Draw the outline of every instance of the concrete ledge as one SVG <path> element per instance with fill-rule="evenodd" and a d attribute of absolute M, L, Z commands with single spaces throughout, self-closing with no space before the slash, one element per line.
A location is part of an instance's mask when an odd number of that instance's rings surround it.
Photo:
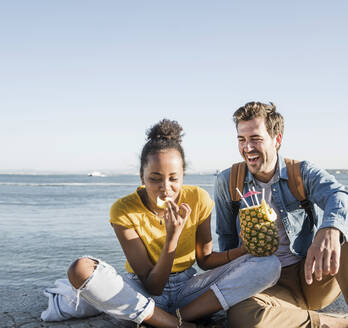
<path fill-rule="evenodd" d="M 25 290 L 18 288 L 0 287 L 0 328 L 38 328 L 42 327 L 69 328 L 129 328 L 133 328 L 136 326 L 132 322 L 117 320 L 110 317 L 104 314 L 98 316 L 85 319 L 75 319 L 57 322 L 45 322 L 41 321 L 40 316 L 41 312 L 47 308 L 47 299 L 42 293 L 43 288 L 39 286 L 30 286 Z M 343 297 L 341 296 L 332 304 L 328 307 L 322 310 L 323 312 L 342 313 L 348 313 L 348 307 L 345 302 Z M 224 321 L 224 312 L 220 312 L 214 317 L 214 321 Z"/>

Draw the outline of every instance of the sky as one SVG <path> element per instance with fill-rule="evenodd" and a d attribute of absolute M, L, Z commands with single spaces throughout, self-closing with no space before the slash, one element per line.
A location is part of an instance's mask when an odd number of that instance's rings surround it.
<path fill-rule="evenodd" d="M 216 1 L 198 0 L 156 1 L 20 0 L 0 2 L 0 172 L 13 171 L 77 172 L 108 171 L 119 173 L 136 173 L 139 168 L 139 156 L 145 141 L 145 131 L 163 118 L 178 120 L 185 132 L 183 143 L 188 163 L 188 172 L 199 173 L 226 168 L 241 158 L 238 152 L 236 133 L 232 117 L 234 111 L 249 101 L 273 102 L 285 120 L 285 130 L 280 154 L 300 160 L 306 159 L 326 169 L 348 168 L 347 142 L 348 138 L 348 1 Z"/>

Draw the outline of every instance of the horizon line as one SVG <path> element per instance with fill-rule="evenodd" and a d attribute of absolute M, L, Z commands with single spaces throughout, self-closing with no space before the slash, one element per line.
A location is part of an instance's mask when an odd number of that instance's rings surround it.
<path fill-rule="evenodd" d="M 60 170 L 24 169 L 0 169 L 0 174 L 7 175 L 69 175 L 93 175 L 97 177 L 101 177 L 99 174 L 106 176 L 125 175 L 140 176 L 139 172 L 132 170 L 112 170 L 108 169 L 98 170 Z M 207 175 L 216 174 L 224 170 L 216 169 L 205 169 L 203 170 L 187 170 L 184 174 L 197 175 Z M 342 168 L 336 168 L 332 169 L 324 169 L 329 172 L 333 172 L 337 174 L 342 173 L 348 173 L 348 169 Z"/>

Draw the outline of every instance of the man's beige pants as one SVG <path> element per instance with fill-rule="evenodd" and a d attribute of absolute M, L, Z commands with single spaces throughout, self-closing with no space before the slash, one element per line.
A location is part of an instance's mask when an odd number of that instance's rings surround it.
<path fill-rule="evenodd" d="M 229 328 L 310 328 L 320 327 L 320 323 L 319 314 L 315 311 L 323 308 L 327 306 L 337 299 L 342 292 L 348 305 L 348 242 L 341 247 L 341 253 L 340 268 L 338 274 L 334 276 L 326 276 L 320 281 L 314 280 L 311 285 L 307 285 L 304 276 L 304 260 L 282 269 L 281 277 L 276 285 L 232 307 L 228 312 Z"/>

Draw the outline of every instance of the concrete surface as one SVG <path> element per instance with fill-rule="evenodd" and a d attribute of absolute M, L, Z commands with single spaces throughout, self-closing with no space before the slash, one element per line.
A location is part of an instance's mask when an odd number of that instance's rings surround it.
<path fill-rule="evenodd" d="M 25 289 L 0 287 L 0 328 L 40 328 L 38 327 L 72 328 L 132 328 L 136 326 L 130 322 L 116 320 L 104 314 L 86 319 L 76 319 L 59 322 L 42 322 L 40 319 L 41 312 L 47 308 L 47 303 L 48 299 L 43 295 L 43 288 L 32 286 Z M 342 296 L 331 305 L 322 311 L 341 313 L 348 313 L 348 308 Z M 217 317 L 220 321 L 222 319 L 221 315 Z"/>

